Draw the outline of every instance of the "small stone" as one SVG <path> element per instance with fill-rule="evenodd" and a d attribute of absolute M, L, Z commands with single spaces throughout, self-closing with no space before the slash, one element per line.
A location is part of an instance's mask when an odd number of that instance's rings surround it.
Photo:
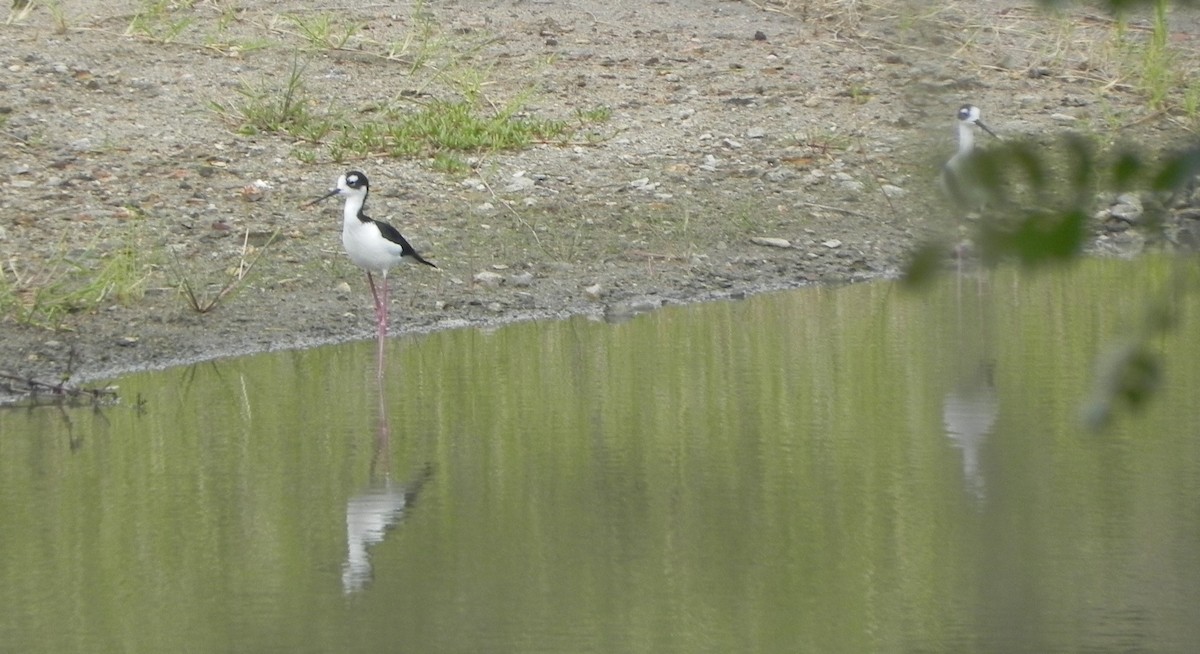
<path fill-rule="evenodd" d="M 512 276 L 509 280 L 512 286 L 518 287 L 522 287 L 522 288 L 531 286 L 534 278 L 533 273 L 526 271 Z"/>
<path fill-rule="evenodd" d="M 140 340 L 138 336 L 126 335 L 128 336 L 123 336 L 117 339 L 116 344 L 122 347 L 131 347 L 136 345 Z"/>
<path fill-rule="evenodd" d="M 633 189 L 649 193 L 652 192 L 660 186 L 660 183 L 656 182 L 652 182 L 647 178 L 641 178 L 629 182 L 629 187 Z"/>
<path fill-rule="evenodd" d="M 490 271 L 482 271 L 477 273 L 473 277 L 473 281 L 477 284 L 486 288 L 497 288 L 504 282 L 504 275 Z"/>
<path fill-rule="evenodd" d="M 753 37 L 755 41 L 767 41 L 767 36 L 763 31 L 759 30 L 755 32 Z"/>
<path fill-rule="evenodd" d="M 518 192 L 530 190 L 536 185 L 537 181 L 521 172 L 513 176 L 512 181 L 504 188 L 508 192 Z"/>
<path fill-rule="evenodd" d="M 842 246 L 842 242 L 837 239 L 831 239 L 823 242 L 822 245 L 833 250 Z"/>
<path fill-rule="evenodd" d="M 514 305 L 523 309 L 533 309 L 538 305 L 535 297 L 533 294 L 525 292 L 517 292 L 514 297 Z"/>
<path fill-rule="evenodd" d="M 596 283 L 585 288 L 584 291 L 585 295 L 590 299 L 599 299 L 603 293 L 603 288 L 601 284 Z"/>
<path fill-rule="evenodd" d="M 885 196 L 889 198 L 896 198 L 901 197 L 907 193 L 903 188 L 889 184 L 883 184 L 881 189 Z"/>
<path fill-rule="evenodd" d="M 753 127 L 748 129 L 745 137 L 752 139 L 760 139 L 765 137 L 766 133 L 765 129 L 761 127 Z"/>
<path fill-rule="evenodd" d="M 775 168 L 767 171 L 762 175 L 767 181 L 776 182 L 781 182 L 793 179 L 797 176 L 797 173 L 793 170 L 789 168 L 784 168 Z"/>
<path fill-rule="evenodd" d="M 1116 203 L 1110 208 L 1109 213 L 1112 217 L 1125 222 L 1134 223 L 1138 221 L 1144 213 L 1144 207 L 1139 197 L 1133 194 L 1126 193 L 1119 196 Z"/>
<path fill-rule="evenodd" d="M 791 243 L 786 239 L 774 237 L 751 237 L 750 242 L 757 245 L 779 248 L 791 248 Z"/>

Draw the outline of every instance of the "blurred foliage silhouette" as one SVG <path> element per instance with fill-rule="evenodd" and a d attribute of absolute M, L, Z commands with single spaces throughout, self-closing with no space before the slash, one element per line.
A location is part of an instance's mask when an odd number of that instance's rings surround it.
<path fill-rule="evenodd" d="M 1029 269 L 1072 262 L 1082 256 L 1091 236 L 1104 228 L 1095 217 L 1103 202 L 1131 193 L 1140 204 L 1135 227 L 1148 243 L 1176 251 L 1176 263 L 1163 291 L 1146 293 L 1144 315 L 1131 330 L 1097 358 L 1093 391 L 1083 413 L 1084 423 L 1095 430 L 1106 426 L 1118 408 L 1137 410 L 1151 400 L 1162 381 L 1165 354 L 1155 340 L 1181 323 L 1177 310 L 1179 295 L 1197 290 L 1196 241 L 1196 236 L 1179 227 L 1200 228 L 1200 221 L 1175 216 L 1180 210 L 1200 211 L 1200 141 L 1191 130 L 1181 129 L 1180 138 L 1159 151 L 1129 144 L 1102 149 L 1097 139 L 1070 132 L 1054 139 L 1014 138 L 994 141 L 974 150 L 958 172 L 962 186 L 969 188 L 970 203 L 950 201 L 954 213 L 971 219 L 956 221 L 970 232 L 966 240 L 956 233 L 950 242 L 931 240 L 916 246 L 904 271 L 904 282 L 917 288 L 947 270 L 946 261 L 972 251 L 984 268 L 1007 262 Z M 1168 7 L 1196 8 L 1200 0 L 1102 0 L 1099 4 L 1117 16 L 1149 8 L 1164 27 Z M 1039 0 L 1043 8 L 1063 8 L 1083 2 Z"/>

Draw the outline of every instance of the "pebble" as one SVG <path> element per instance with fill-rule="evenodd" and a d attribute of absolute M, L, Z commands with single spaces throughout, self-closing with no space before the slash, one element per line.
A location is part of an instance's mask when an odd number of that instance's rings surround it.
<path fill-rule="evenodd" d="M 1109 209 L 1109 214 L 1113 217 L 1128 223 L 1136 223 L 1144 213 L 1144 207 L 1140 199 L 1136 194 L 1125 193 L 1118 196 L 1116 203 Z"/>
<path fill-rule="evenodd" d="M 776 182 L 788 181 L 795 178 L 797 174 L 793 169 L 780 167 L 766 171 L 763 176 L 767 181 Z"/>
<path fill-rule="evenodd" d="M 757 245 L 779 248 L 789 248 L 793 245 L 786 239 L 775 237 L 751 237 L 750 242 Z"/>
<path fill-rule="evenodd" d="M 524 171 L 514 175 L 511 181 L 504 189 L 509 192 L 518 192 L 530 190 L 536 185 L 536 180 L 531 177 L 526 175 Z"/>
<path fill-rule="evenodd" d="M 649 178 L 638 178 L 640 179 L 633 180 L 628 183 L 628 186 L 633 189 L 648 192 L 654 191 L 660 184 L 657 182 L 650 182 Z"/>
<path fill-rule="evenodd" d="M 594 300 L 600 298 L 603 293 L 603 288 L 601 284 L 595 283 L 585 288 L 584 292 L 587 297 Z"/>
<path fill-rule="evenodd" d="M 663 300 L 656 298 L 649 297 L 631 300 L 626 302 L 619 302 L 606 306 L 604 310 L 604 317 L 606 321 L 613 323 L 619 323 L 638 315 L 656 310 L 663 305 Z"/>
<path fill-rule="evenodd" d="M 472 279 L 477 284 L 486 288 L 497 288 L 504 282 L 504 276 L 498 273 L 490 271 L 482 271 L 475 274 Z"/>

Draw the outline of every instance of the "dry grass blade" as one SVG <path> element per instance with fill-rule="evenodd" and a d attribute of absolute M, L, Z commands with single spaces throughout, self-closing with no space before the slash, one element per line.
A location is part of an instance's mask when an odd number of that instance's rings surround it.
<path fill-rule="evenodd" d="M 176 273 L 180 281 L 180 290 L 190 308 L 197 313 L 204 314 L 209 312 L 216 308 L 221 302 L 244 282 L 256 264 L 279 235 L 279 230 L 276 230 L 252 258 L 248 260 L 250 230 L 247 228 L 244 234 L 240 258 L 236 270 L 221 288 L 211 298 L 203 297 L 197 293 L 187 276 L 177 270 Z"/>

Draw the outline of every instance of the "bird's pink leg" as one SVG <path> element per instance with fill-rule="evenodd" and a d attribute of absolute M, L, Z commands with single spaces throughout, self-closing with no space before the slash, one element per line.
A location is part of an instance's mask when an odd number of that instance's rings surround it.
<path fill-rule="evenodd" d="M 386 307 L 387 289 L 386 274 L 383 278 L 383 296 L 382 301 L 379 293 L 374 283 L 372 274 L 369 271 L 367 274 L 375 304 L 378 338 L 382 341 L 386 336 Z"/>
<path fill-rule="evenodd" d="M 371 292 L 374 300 L 374 304 L 377 316 L 378 317 L 381 307 L 380 299 L 374 283 L 372 274 L 368 270 L 367 274 Z"/>
<path fill-rule="evenodd" d="M 381 320 L 379 328 L 381 339 L 386 338 L 388 326 L 388 318 L 389 288 L 386 271 L 385 271 L 382 277 L 382 303 Z"/>

